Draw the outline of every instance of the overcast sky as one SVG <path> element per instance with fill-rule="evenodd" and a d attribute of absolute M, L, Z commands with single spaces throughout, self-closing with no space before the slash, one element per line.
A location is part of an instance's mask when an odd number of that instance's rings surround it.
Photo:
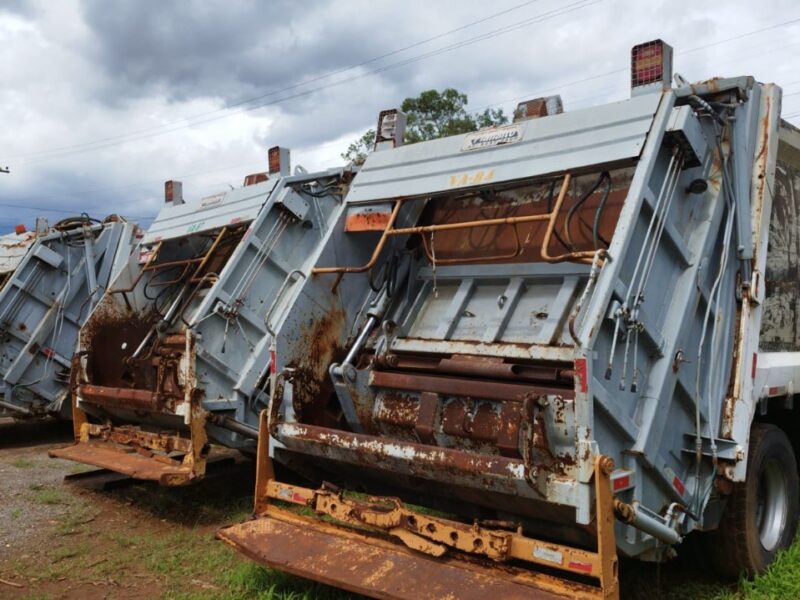
<path fill-rule="evenodd" d="M 51 222 L 82 211 L 98 217 L 115 212 L 147 225 L 163 201 L 163 180 L 182 179 L 185 198 L 192 200 L 241 184 L 245 174 L 265 170 L 266 148 L 278 144 L 292 149 L 292 162 L 310 170 L 337 166 L 348 143 L 374 124 L 378 112 L 426 89 L 452 86 L 468 94 L 471 111 L 493 106 L 510 113 L 518 100 L 560 91 L 566 111 L 626 97 L 630 46 L 658 37 L 675 46 L 675 69 L 690 80 L 747 74 L 784 86 L 784 115 L 800 123 L 800 4 L 795 0 L 728 0 L 724 3 L 695 0 L 439 0 L 375 1 L 347 0 L 207 0 L 166 2 L 159 0 L 0 0 L 0 167 L 10 166 L 11 174 L 0 174 L 0 234 L 44 214 Z"/>

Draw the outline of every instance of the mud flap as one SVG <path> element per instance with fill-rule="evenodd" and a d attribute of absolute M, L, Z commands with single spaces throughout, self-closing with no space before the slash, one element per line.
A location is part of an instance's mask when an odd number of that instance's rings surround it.
<path fill-rule="evenodd" d="M 416 552 L 392 542 L 277 509 L 271 509 L 268 514 L 251 521 L 219 531 L 217 536 L 257 563 L 354 592 L 377 598 L 435 600 L 454 598 L 462 600 L 483 600 L 490 598 L 513 600 L 580 598 L 598 598 L 596 588 L 528 570 L 486 564 L 462 558 L 433 558 Z"/>

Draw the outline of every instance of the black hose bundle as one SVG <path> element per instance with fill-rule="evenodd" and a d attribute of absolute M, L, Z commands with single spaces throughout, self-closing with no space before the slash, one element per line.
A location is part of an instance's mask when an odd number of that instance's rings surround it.
<path fill-rule="evenodd" d="M 101 224 L 100 220 L 92 218 L 86 213 L 81 213 L 80 216 L 66 218 L 59 221 L 52 227 L 56 230 L 63 232 L 72 230 L 81 227 L 93 224 Z"/>
<path fill-rule="evenodd" d="M 564 229 L 569 245 L 569 250 L 575 252 L 575 246 L 571 239 L 570 230 L 572 220 L 578 210 L 597 190 L 604 181 L 605 187 L 601 199 L 595 212 L 594 221 L 592 227 L 579 216 L 579 222 L 592 232 L 595 250 L 599 245 L 599 241 L 602 241 L 607 247 L 610 243 L 599 235 L 599 224 L 601 215 L 607 201 L 610 192 L 611 184 L 611 178 L 609 172 L 603 171 L 600 175 L 591 188 L 582 194 L 569 210 L 564 225 Z"/>
<path fill-rule="evenodd" d="M 378 293 L 385 285 L 388 297 L 393 296 L 397 282 L 397 275 L 399 263 L 399 253 L 394 253 L 383 263 L 377 273 L 378 274 L 374 274 L 375 268 L 370 269 L 368 275 L 369 285 L 373 292 Z"/>

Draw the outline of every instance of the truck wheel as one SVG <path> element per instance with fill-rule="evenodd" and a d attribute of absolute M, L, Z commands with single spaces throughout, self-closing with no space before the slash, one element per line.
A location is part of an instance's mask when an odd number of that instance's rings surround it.
<path fill-rule="evenodd" d="M 800 487 L 795 456 L 790 441 L 784 432 L 775 425 L 754 423 L 751 431 L 746 481 L 735 485 L 717 531 L 711 536 L 711 555 L 718 571 L 725 576 L 736 577 L 743 573 L 753 576 L 764 571 L 774 560 L 777 552 L 791 545 L 797 529 Z"/>

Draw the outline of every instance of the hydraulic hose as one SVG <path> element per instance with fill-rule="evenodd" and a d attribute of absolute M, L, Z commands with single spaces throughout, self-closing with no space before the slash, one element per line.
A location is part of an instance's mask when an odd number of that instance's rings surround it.
<path fill-rule="evenodd" d="M 575 252 L 575 246 L 571 238 L 570 229 L 572 220 L 577 211 L 586 201 L 590 197 L 594 194 L 607 175 L 607 172 L 603 172 L 588 191 L 584 192 L 572 206 L 568 212 L 567 216 L 564 223 L 564 229 L 571 251 Z"/>

